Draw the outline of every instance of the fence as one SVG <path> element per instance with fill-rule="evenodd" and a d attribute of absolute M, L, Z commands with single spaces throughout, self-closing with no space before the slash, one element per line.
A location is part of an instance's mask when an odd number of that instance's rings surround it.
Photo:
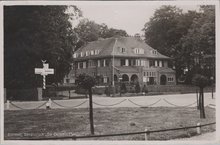
<path fill-rule="evenodd" d="M 85 100 L 79 103 L 80 104 L 76 104 L 73 106 L 66 106 L 62 104 L 57 102 L 57 101 L 49 99 L 48 101 L 45 101 L 35 107 L 29 108 L 22 107 L 16 104 L 11 101 L 7 100 L 6 105 L 6 110 L 9 110 L 13 105 L 14 109 L 26 110 L 27 109 L 42 109 L 43 107 L 46 108 L 67 108 L 67 109 L 80 107 L 81 106 L 85 104 L 89 100 Z M 192 103 L 185 105 L 179 105 L 175 104 L 164 98 L 163 99 L 159 99 L 154 102 L 153 103 L 144 105 L 136 103 L 134 100 L 128 99 L 124 99 L 112 104 L 101 104 L 94 101 L 93 102 L 94 105 L 105 107 L 112 107 L 120 104 L 127 101 L 132 104 L 138 107 L 144 107 L 142 108 L 148 107 L 152 107 L 158 103 L 162 101 L 170 106 L 177 107 L 192 107 L 197 105 L 197 101 L 195 101 Z M 87 107 L 89 106 L 84 106 Z"/>
<path fill-rule="evenodd" d="M 73 136 L 55 137 L 39 138 L 33 138 L 15 139 L 18 140 L 53 140 L 70 139 L 75 140 L 79 139 L 92 138 L 111 137 L 116 136 L 120 136 L 133 135 L 144 134 L 145 136 L 145 140 L 150 140 L 150 134 L 155 133 L 171 131 L 184 130 L 189 129 L 196 128 L 196 130 L 197 134 L 201 134 L 201 128 L 205 126 L 214 125 L 217 123 L 215 122 L 206 124 L 201 125 L 200 123 L 196 123 L 198 124 L 194 126 L 181 127 L 177 128 L 166 129 L 156 130 L 151 130 L 145 129 L 145 131 L 134 132 L 126 133 L 107 134 L 100 135 L 96 135 L 80 136 Z"/>

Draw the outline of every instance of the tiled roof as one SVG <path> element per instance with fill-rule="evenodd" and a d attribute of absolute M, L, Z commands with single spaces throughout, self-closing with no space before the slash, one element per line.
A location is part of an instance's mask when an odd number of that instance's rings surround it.
<path fill-rule="evenodd" d="M 111 37 L 113 38 L 109 38 L 92 42 L 91 42 L 77 50 L 76 53 L 80 54 L 81 52 L 85 53 L 87 51 L 91 52 L 93 50 L 98 50 L 100 51 L 99 54 L 95 55 L 90 55 L 82 57 L 81 58 L 81 59 L 92 58 L 97 58 L 109 56 L 112 57 L 113 55 L 116 57 L 140 57 L 155 58 L 168 59 L 170 58 L 157 52 L 157 54 L 153 54 L 152 52 L 156 50 L 154 49 L 145 43 L 144 41 L 134 37 L 121 37 L 115 38 Z M 144 53 L 142 54 L 136 54 L 134 49 L 136 48 L 140 48 L 144 50 Z M 125 48 L 127 50 L 123 53 L 120 52 L 121 48 Z"/>

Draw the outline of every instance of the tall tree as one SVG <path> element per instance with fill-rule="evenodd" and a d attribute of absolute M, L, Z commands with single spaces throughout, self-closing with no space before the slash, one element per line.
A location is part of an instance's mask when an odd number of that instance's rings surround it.
<path fill-rule="evenodd" d="M 72 53 L 72 49 L 74 48 L 77 38 L 72 28 L 70 21 L 69 21 L 71 17 L 80 16 L 80 10 L 75 6 L 71 6 L 72 11 L 71 15 L 67 13 L 67 9 L 71 7 L 63 6 L 5 6 L 4 9 L 4 69 L 5 87 L 9 88 L 11 87 L 15 88 L 22 87 L 31 87 L 39 85 L 41 78 L 34 74 L 34 67 L 42 67 L 42 63 L 41 60 L 47 60 L 51 67 L 55 69 L 55 75 L 48 76 L 48 81 L 56 83 L 61 81 L 66 73 L 69 71 L 70 67 Z"/>
<path fill-rule="evenodd" d="M 88 42 L 95 41 L 99 39 L 100 38 L 108 38 L 116 36 L 128 36 L 127 32 L 124 30 L 116 29 L 112 28 L 108 28 L 108 26 L 107 25 L 103 23 L 104 24 L 98 24 L 93 21 L 91 21 L 88 19 L 82 19 L 79 23 L 74 30 L 78 35 L 79 40 L 77 44 L 77 49 Z"/>
<path fill-rule="evenodd" d="M 190 70 L 197 70 L 194 64 L 195 57 L 197 57 L 206 54 L 215 53 L 215 11 L 214 6 L 201 6 L 201 10 L 199 12 L 195 11 L 189 11 L 183 14 L 182 10 L 174 6 L 163 6 L 156 10 L 153 16 L 147 24 L 146 22 L 144 29 L 146 42 L 161 53 L 174 58 L 173 65 L 175 65 L 176 70 L 177 78 L 182 76 L 184 68 L 188 68 Z M 193 75 L 191 74 L 189 79 L 190 81 Z"/>
<path fill-rule="evenodd" d="M 200 114 L 200 118 L 205 118 L 205 114 L 204 99 L 204 88 L 207 86 L 208 82 L 208 78 L 202 75 L 198 74 L 197 74 L 193 77 L 192 82 L 195 86 L 198 86 L 200 90 L 199 93 L 199 102 L 198 106 L 199 104 Z"/>
<path fill-rule="evenodd" d="M 145 34 L 145 38 L 146 42 L 147 43 L 154 48 L 165 55 L 172 57 L 173 55 L 173 49 L 174 47 L 178 42 L 182 35 L 180 31 L 176 31 L 179 18 L 182 14 L 182 10 L 174 6 L 162 6 L 162 7 L 156 10 L 153 16 L 154 17 L 151 17 L 149 22 L 145 24 L 144 30 Z"/>
<path fill-rule="evenodd" d="M 91 134 L 94 134 L 94 129 L 93 114 L 93 108 L 92 93 L 92 87 L 96 85 L 97 83 L 95 78 L 91 76 L 85 74 L 81 74 L 77 77 L 76 82 L 77 86 L 81 87 L 82 88 L 83 88 L 88 91 L 89 95 L 89 110 L 90 122 L 90 126 Z"/>
<path fill-rule="evenodd" d="M 182 53 L 184 57 L 187 61 L 185 63 L 189 69 L 190 73 L 192 74 L 205 72 L 205 71 L 201 66 L 201 61 L 205 55 L 214 55 L 215 53 L 215 7 L 211 5 L 207 5 L 209 6 L 200 6 L 200 14 L 198 18 L 194 19 L 194 20 L 186 35 L 183 36 L 180 42 L 182 50 L 181 54 Z"/>

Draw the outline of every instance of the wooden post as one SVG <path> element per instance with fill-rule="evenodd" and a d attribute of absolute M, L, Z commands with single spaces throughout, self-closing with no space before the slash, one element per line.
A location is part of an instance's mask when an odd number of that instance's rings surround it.
<path fill-rule="evenodd" d="M 197 134 L 201 134 L 201 128 L 200 123 L 197 123 L 197 129 L 196 127 L 197 131 Z"/>
<path fill-rule="evenodd" d="M 37 88 L 38 95 L 37 93 L 38 97 L 38 101 L 41 101 L 43 98 L 43 92 L 42 88 Z"/>
<path fill-rule="evenodd" d="M 149 140 L 150 138 L 150 132 L 149 134 L 147 127 L 145 130 L 146 134 L 145 132 L 145 140 Z"/>
<path fill-rule="evenodd" d="M 10 107 L 9 104 L 10 106 L 10 101 L 8 100 L 7 99 L 6 108 L 7 110 L 11 108 Z"/>
<path fill-rule="evenodd" d="M 90 114 L 89 112 L 90 120 L 90 126 L 91 134 L 94 135 L 94 128 L 93 115 L 93 107 L 92 94 L 92 88 L 90 88 L 89 91 L 89 110 Z"/>
<path fill-rule="evenodd" d="M 7 95 L 6 91 L 7 91 L 5 87 L 4 89 L 4 103 L 8 102 L 7 101 L 7 96 L 6 93 Z"/>

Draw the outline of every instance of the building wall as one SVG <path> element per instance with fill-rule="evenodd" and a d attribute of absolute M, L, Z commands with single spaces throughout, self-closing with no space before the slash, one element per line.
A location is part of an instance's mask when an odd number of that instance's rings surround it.
<path fill-rule="evenodd" d="M 131 81 L 131 76 L 135 74 L 136 75 L 138 76 L 138 80 L 141 85 L 147 84 L 148 85 L 160 85 L 160 77 L 163 75 L 167 76 L 166 77 L 166 85 L 172 85 L 176 84 L 175 75 L 175 73 L 171 72 L 159 72 L 155 70 L 155 67 L 158 67 L 167 68 L 169 63 L 165 60 L 163 60 L 163 67 L 161 67 L 162 63 L 160 59 L 151 59 L 151 61 L 154 61 L 154 65 L 156 65 L 157 66 L 151 66 L 150 68 L 150 60 L 146 58 L 142 58 L 140 59 L 136 58 L 136 60 L 140 60 L 136 65 L 140 65 L 139 66 L 132 66 L 133 68 L 135 67 L 137 70 L 137 72 L 121 72 L 121 76 L 126 73 L 129 77 L 129 81 Z M 119 75 L 117 70 L 116 69 L 112 70 L 113 63 L 113 58 L 105 58 L 106 61 L 107 59 L 108 61 L 108 66 L 99 66 L 98 68 L 98 60 L 105 60 L 104 59 L 100 59 L 95 59 L 95 66 L 91 67 L 87 66 L 89 65 L 87 64 L 86 68 L 82 68 L 78 69 L 78 62 L 75 62 L 75 74 L 74 76 L 85 73 L 92 76 L 100 76 L 104 78 L 106 78 L 104 82 L 103 78 L 101 84 L 106 85 L 112 84 L 113 76 L 113 70 L 115 75 L 119 78 Z M 115 57 L 114 60 L 114 65 L 115 67 L 120 69 L 121 65 L 121 59 L 125 59 L 125 65 L 125 66 L 122 67 L 127 67 L 126 65 L 132 64 L 132 63 L 127 62 L 130 60 L 134 60 L 134 58 L 121 58 Z M 171 81 L 167 79 L 172 77 L 174 79 Z M 139 62 L 141 61 L 146 61 L 143 63 Z M 86 60 L 87 62 L 91 60 Z M 153 82 L 152 84 L 152 80 L 153 78 Z M 146 81 L 147 79 L 147 82 L 143 82 Z M 157 61 L 156 63 L 155 60 Z M 100 61 L 99 64 L 101 63 Z M 130 67 L 131 67 L 131 66 L 127 66 Z M 107 83 L 106 81 L 107 78 Z"/>

